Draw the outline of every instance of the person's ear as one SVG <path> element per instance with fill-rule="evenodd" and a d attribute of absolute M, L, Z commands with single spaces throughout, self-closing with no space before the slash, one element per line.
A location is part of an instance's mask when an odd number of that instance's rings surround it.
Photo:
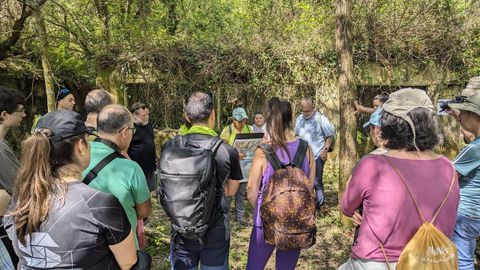
<path fill-rule="evenodd" d="M 191 123 L 191 120 L 190 119 L 184 111 L 183 115 L 184 119 L 188 122 Z"/>
<path fill-rule="evenodd" d="M 216 116 L 215 109 L 213 109 L 210 114 L 211 121 L 212 120 L 215 124 Z"/>
<path fill-rule="evenodd" d="M 89 143 L 88 140 L 81 139 L 79 140 L 78 140 L 76 144 L 76 148 L 78 153 L 81 157 L 85 156 L 87 153 L 85 152 L 89 151 L 88 146 Z"/>
<path fill-rule="evenodd" d="M 121 129 L 120 133 L 122 138 L 124 138 L 128 137 L 128 134 L 127 133 L 129 129 L 128 127 L 125 127 Z"/>
<path fill-rule="evenodd" d="M 2 111 L 0 114 L 0 120 L 5 120 L 8 116 L 9 115 L 7 111 Z"/>

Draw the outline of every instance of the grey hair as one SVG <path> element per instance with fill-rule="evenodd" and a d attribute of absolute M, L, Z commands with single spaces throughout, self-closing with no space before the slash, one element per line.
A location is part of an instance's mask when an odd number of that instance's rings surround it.
<path fill-rule="evenodd" d="M 197 91 L 190 95 L 184 109 L 186 115 L 189 119 L 191 123 L 203 122 L 207 122 L 210 116 L 210 115 L 214 108 L 214 103 L 212 95 L 204 92 Z"/>
<path fill-rule="evenodd" d="M 123 128 L 128 127 L 133 120 L 132 115 L 129 110 L 127 110 L 124 106 L 118 105 L 106 105 L 101 111 L 98 116 L 97 123 L 97 131 L 103 133 L 110 134 L 114 134 L 119 132 Z"/>
<path fill-rule="evenodd" d="M 87 95 L 85 99 L 85 105 L 84 107 L 87 114 L 94 113 L 95 113 L 99 114 L 102 109 L 106 106 L 114 103 L 111 95 L 106 90 L 100 89 L 96 89 L 91 91 L 87 94 Z"/>
<path fill-rule="evenodd" d="M 306 97 L 301 100 L 301 105 L 308 103 L 309 103 L 313 106 L 311 107 L 315 107 L 315 105 L 314 101 L 312 97 Z"/>

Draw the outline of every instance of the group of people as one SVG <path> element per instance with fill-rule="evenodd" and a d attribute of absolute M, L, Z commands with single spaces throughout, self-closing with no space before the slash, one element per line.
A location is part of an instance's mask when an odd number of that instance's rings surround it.
<path fill-rule="evenodd" d="M 57 94 L 57 109 L 40 117 L 35 124 L 31 135 L 22 142 L 20 162 L 5 138 L 10 129 L 18 127 L 25 116 L 24 96 L 16 90 L 1 86 L 0 91 L 0 128 L 2 136 L 0 142 L 0 181 L 2 190 L 1 201 L 12 201 L 10 205 L 2 204 L 2 225 L 0 229 L 2 240 L 0 247 L 0 269 L 142 269 L 149 264 L 149 256 L 139 250 L 144 246 L 143 223 L 151 213 L 150 191 L 155 190 L 156 153 L 152 126 L 148 122 L 148 108 L 142 103 L 134 103 L 129 111 L 123 106 L 114 104 L 114 97 L 104 90 L 99 89 L 90 91 L 85 99 L 86 120 L 74 110 L 75 100 L 72 93 L 66 87 Z"/>
<path fill-rule="evenodd" d="M 273 97 L 268 103 L 268 112 L 265 123 L 263 113 L 255 113 L 253 126 L 247 125 L 248 115 L 243 107 L 238 107 L 233 110 L 230 124 L 225 127 L 219 136 L 225 142 L 215 149 L 215 185 L 218 189 L 218 208 L 214 208 L 221 214 L 213 214 L 207 232 L 200 237 L 202 241 L 192 240 L 190 232 L 197 228 L 186 229 L 178 227 L 189 217 L 180 218 L 173 213 L 169 214 L 172 220 L 177 220 L 172 227 L 172 237 L 170 241 L 170 258 L 172 269 L 197 269 L 199 265 L 203 269 L 228 269 L 228 263 L 230 240 L 230 226 L 228 220 L 229 204 L 234 194 L 236 200 L 235 215 L 239 224 L 246 225 L 244 215 L 244 204 L 245 194 L 254 208 L 254 218 L 248 254 L 247 269 L 264 269 L 269 258 L 275 249 L 275 245 L 268 244 L 264 238 L 260 207 L 262 200 L 262 188 L 268 185 L 270 175 L 274 174 L 274 169 L 269 163 L 264 153 L 259 149 L 255 152 L 247 182 L 239 183 L 244 178 L 239 164 L 245 154 L 232 147 L 237 134 L 265 132 L 264 143 L 270 143 L 283 164 L 289 164 L 300 146 L 300 137 L 310 144 L 301 168 L 309 180 L 310 189 L 317 189 L 316 204 L 319 208 L 324 199 L 322 180 L 322 169 L 333 140 L 334 130 L 327 117 L 314 110 L 314 101 L 310 97 L 302 100 L 302 114 L 296 119 L 291 105 L 288 101 Z M 175 138 L 164 145 L 161 154 L 165 160 L 164 169 L 160 158 L 160 179 L 165 178 L 165 186 L 160 193 L 164 196 L 163 203 L 167 213 L 175 209 L 175 204 L 186 201 L 176 198 L 186 187 L 179 185 L 176 189 L 171 187 L 174 178 L 186 177 L 190 172 L 183 174 L 185 164 L 176 164 L 170 161 L 175 158 L 185 158 L 181 146 L 191 146 L 207 149 L 212 148 L 212 139 L 219 135 L 213 130 L 215 123 L 214 99 L 209 93 L 195 92 L 189 97 L 184 106 L 184 117 L 190 128 L 183 132 L 182 138 Z M 294 269 L 300 254 L 300 249 L 293 250 L 277 250 L 277 269 Z M 177 172 L 172 175 L 169 171 Z M 192 158 L 198 154 L 191 154 Z M 170 192 L 175 194 L 165 194 Z"/>
<path fill-rule="evenodd" d="M 339 268 L 340 270 L 357 269 L 392 269 L 405 266 L 405 259 L 401 257 L 407 246 L 421 226 L 425 224 L 432 224 L 452 241 L 453 250 L 443 249 L 438 253 L 434 250 L 429 254 L 421 255 L 429 258 L 439 255 L 443 256 L 437 263 L 444 263 L 451 260 L 454 266 L 450 268 L 427 268 L 431 269 L 450 269 L 473 270 L 477 240 L 480 235 L 480 192 L 480 158 L 478 146 L 480 131 L 480 77 L 473 77 L 459 96 L 444 105 L 446 111 L 458 121 L 468 145 L 451 161 L 433 151 L 439 141 L 439 134 L 436 117 L 437 111 L 425 91 L 417 89 L 402 89 L 391 94 L 380 101 L 375 109 L 367 112 L 372 113 L 369 120 L 364 127 L 368 127 L 374 143 L 377 147 L 371 154 L 362 158 L 353 171 L 341 201 L 341 208 L 345 215 L 350 216 L 358 227 L 352 248 L 351 258 Z M 365 113 L 364 107 L 357 104 L 357 110 Z M 417 246 L 425 244 L 416 242 Z"/>
<path fill-rule="evenodd" d="M 323 180 L 323 167 L 335 142 L 335 129 L 326 116 L 317 111 L 311 98 L 302 98 L 300 115 L 296 118 L 289 101 L 274 97 L 269 100 L 266 113 L 255 113 L 253 126 L 247 125 L 248 115 L 242 106 L 233 110 L 230 124 L 218 135 L 215 129 L 214 97 L 209 93 L 197 91 L 190 95 L 184 105 L 184 117 L 189 126 L 165 145 L 157 158 L 148 106 L 137 102 L 130 109 L 114 104 L 114 98 L 104 90 L 91 90 L 85 100 L 86 120 L 73 110 L 75 101 L 68 89 L 62 89 L 57 96 L 58 110 L 43 115 L 36 124 L 31 135 L 23 142 L 20 162 L 5 139 L 9 130 L 19 126 L 25 115 L 23 94 L 2 86 L 0 92 L 0 208 L 3 219 L 0 228 L 0 269 L 98 269 L 146 269 L 142 259 L 143 227 L 151 211 L 150 192 L 156 190 L 162 204 L 172 222 L 169 259 L 172 269 L 190 269 L 221 270 L 229 268 L 230 234 L 229 211 L 231 199 L 235 196 L 235 217 L 240 225 L 248 225 L 243 212 L 245 195 L 254 209 L 246 269 L 252 270 L 264 269 L 272 253 L 276 252 L 276 269 L 295 269 L 302 247 L 296 244 L 289 248 L 277 246 L 274 242 L 287 235 L 294 241 L 302 228 L 295 232 L 275 230 L 278 234 L 271 235 L 272 224 L 266 224 L 265 201 L 271 199 L 265 190 L 280 183 L 295 182 L 309 191 L 301 201 L 281 195 L 293 204 L 309 203 L 296 210 L 320 208 L 324 201 Z M 431 223 L 455 244 L 459 270 L 474 270 L 474 254 L 477 238 L 480 234 L 480 111 L 480 76 L 471 79 L 460 96 L 448 104 L 448 113 L 458 120 L 465 134 L 470 134 L 469 144 L 451 161 L 433 151 L 440 139 L 435 108 L 425 91 L 412 88 L 401 89 L 388 95 L 383 93 L 375 97 L 373 109 L 354 104 L 359 112 L 372 113 L 365 125 L 378 149 L 361 159 L 353 171 L 341 200 L 341 209 L 358 226 L 350 257 L 339 269 L 393 269 L 400 263 L 403 251 L 422 224 Z M 233 147 L 237 133 L 265 133 L 262 145 L 255 151 L 247 183 L 239 183 L 244 177 L 239 163 L 245 156 Z M 208 152 L 200 153 L 212 161 L 201 174 L 187 174 L 196 163 L 175 164 L 171 159 L 194 160 L 200 148 Z M 311 215 L 315 215 L 315 211 L 289 213 L 288 220 Z M 312 245 L 316 238 L 314 233 L 301 238 Z M 185 207 L 172 214 L 179 199 Z M 192 189 L 197 180 L 209 185 Z M 188 224 L 193 216 L 203 224 Z"/>

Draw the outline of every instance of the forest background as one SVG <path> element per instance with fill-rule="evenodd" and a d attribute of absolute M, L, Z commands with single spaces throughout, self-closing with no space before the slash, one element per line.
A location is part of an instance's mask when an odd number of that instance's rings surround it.
<path fill-rule="evenodd" d="M 468 0 L 200 0 L 0 0 L 0 83 L 24 92 L 27 97 L 27 118 L 20 129 L 11 133 L 8 139 L 17 151 L 20 141 L 28 134 L 35 116 L 53 109 L 55 94 L 62 86 L 71 89 L 77 98 L 77 111 L 82 112 L 83 99 L 88 91 L 95 88 L 104 88 L 116 95 L 119 102 L 127 106 L 137 101 L 147 103 L 151 109 L 151 120 L 158 129 L 177 129 L 181 121 L 183 99 L 193 90 L 209 90 L 216 96 L 217 130 L 226 125 L 233 107 L 244 106 L 251 115 L 255 111 L 264 111 L 266 101 L 275 95 L 288 99 L 299 114 L 299 100 L 306 96 L 314 96 L 318 109 L 331 118 L 339 130 L 340 145 L 329 160 L 327 168 L 327 205 L 322 214 L 325 218 L 319 224 L 328 234 L 321 244 L 327 252 L 307 260 L 302 269 L 329 269 L 349 254 L 343 230 L 332 226 L 342 221 L 336 210 L 339 194 L 354 163 L 372 147 L 361 125 L 368 116 L 352 117 L 354 99 L 368 106 L 376 94 L 383 91 L 391 92 L 401 87 L 412 86 L 425 89 L 433 99 L 453 97 L 460 92 L 469 77 L 480 75 L 480 1 Z M 458 123 L 441 117 L 442 141 L 438 151 L 452 157 L 462 147 Z M 159 261 L 165 260 L 168 247 L 168 227 L 160 219 L 152 233 L 156 237 L 150 248 Z M 352 66 L 347 88 L 343 87 L 341 77 L 346 67 L 342 65 L 339 38 L 342 34 L 347 37 Z M 238 242 L 231 243 L 239 246 L 239 258 L 231 254 L 234 268 L 244 268 L 245 245 Z M 338 164 L 343 160 L 349 160 L 347 167 Z M 338 13 L 344 6 L 347 16 Z"/>

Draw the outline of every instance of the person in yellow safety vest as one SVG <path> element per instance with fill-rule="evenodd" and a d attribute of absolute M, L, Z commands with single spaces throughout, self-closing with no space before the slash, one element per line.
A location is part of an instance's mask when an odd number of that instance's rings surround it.
<path fill-rule="evenodd" d="M 246 124 L 248 119 L 245 109 L 241 107 L 236 107 L 233 111 L 231 119 L 231 124 L 225 127 L 221 133 L 220 137 L 226 142 L 231 145 L 233 145 L 235 138 L 237 134 L 246 133 L 252 133 L 252 127 Z M 237 193 L 235 195 L 235 214 L 237 222 L 242 226 L 246 226 L 248 225 L 245 219 L 244 214 L 244 201 L 246 193 L 246 183 L 240 183 Z M 233 197 L 227 197 L 227 209 L 229 209 Z M 244 153 L 239 153 L 241 161 L 244 157 Z"/>

